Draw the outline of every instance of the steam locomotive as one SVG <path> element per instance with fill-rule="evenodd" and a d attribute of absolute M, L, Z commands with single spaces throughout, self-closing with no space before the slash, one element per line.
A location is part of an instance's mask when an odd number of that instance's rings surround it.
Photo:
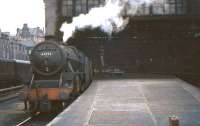
<path fill-rule="evenodd" d="M 53 42 L 44 42 L 35 46 L 32 51 L 30 58 L 33 74 L 30 84 L 25 86 L 24 97 L 24 102 L 27 109 L 33 114 L 39 111 L 42 112 L 51 111 L 62 108 L 65 103 L 70 98 L 74 96 L 83 92 L 89 85 L 92 80 L 93 73 L 92 70 L 92 64 L 88 57 L 83 54 L 83 53 L 73 46 L 68 46 L 60 44 Z"/>

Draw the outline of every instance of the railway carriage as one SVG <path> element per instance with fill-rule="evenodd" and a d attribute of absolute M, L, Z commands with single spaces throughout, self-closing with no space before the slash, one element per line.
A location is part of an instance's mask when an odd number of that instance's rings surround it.
<path fill-rule="evenodd" d="M 17 60 L 0 59 L 0 88 L 6 88 L 19 85 L 21 84 L 25 84 L 29 83 L 31 76 L 30 62 L 29 61 Z"/>

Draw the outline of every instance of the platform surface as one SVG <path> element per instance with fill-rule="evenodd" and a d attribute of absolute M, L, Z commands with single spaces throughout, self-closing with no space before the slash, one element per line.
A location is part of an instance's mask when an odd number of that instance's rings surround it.
<path fill-rule="evenodd" d="M 126 79 L 115 79 L 99 80 L 95 80 L 87 90 L 74 102 L 53 120 L 47 126 L 169 126 L 168 117 L 174 115 L 178 116 L 180 120 L 180 126 L 200 126 L 200 90 L 197 88 L 177 78 L 173 77 L 164 77 L 159 76 L 149 77 L 147 76 L 143 78 L 133 76 L 132 78 Z"/>

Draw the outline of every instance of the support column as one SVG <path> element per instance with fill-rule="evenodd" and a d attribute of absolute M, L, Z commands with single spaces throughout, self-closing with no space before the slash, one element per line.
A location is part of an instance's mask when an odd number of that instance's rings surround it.
<path fill-rule="evenodd" d="M 56 29 L 58 17 L 58 7 L 57 0 L 44 0 L 45 4 L 45 36 L 48 37 L 55 37 L 56 33 Z"/>

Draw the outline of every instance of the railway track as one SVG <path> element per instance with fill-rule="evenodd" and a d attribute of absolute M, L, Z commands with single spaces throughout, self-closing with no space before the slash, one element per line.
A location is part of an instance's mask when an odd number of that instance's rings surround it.
<path fill-rule="evenodd" d="M 59 114 L 57 113 L 50 113 L 52 114 L 48 113 L 39 113 L 39 111 L 36 115 L 28 117 L 22 121 L 17 124 L 16 126 L 43 126 L 47 124 Z"/>
<path fill-rule="evenodd" d="M 35 115 L 31 117 L 32 116 L 28 117 L 16 125 L 17 126 L 25 126 L 29 125 L 30 126 L 32 124 L 37 124 L 38 125 L 35 121 L 35 119 L 38 119 L 41 113 L 36 113 Z"/>
<path fill-rule="evenodd" d="M 41 112 L 35 113 L 37 114 L 31 117 L 32 116 L 30 116 L 25 119 L 17 124 L 16 126 L 44 126 L 46 125 L 52 120 L 60 113 L 63 111 L 61 110 L 58 111 L 49 113 L 50 112 L 44 113 L 39 113 Z M 64 106 L 63 110 L 67 108 L 77 97 L 76 97 L 72 99 L 67 101 L 65 108 Z"/>
<path fill-rule="evenodd" d="M 61 111 L 57 112 L 47 113 L 37 113 L 35 116 L 31 117 L 30 114 L 29 114 L 25 112 L 24 113 L 22 112 L 19 114 L 19 117 L 16 117 L 15 114 L 18 115 L 15 113 L 19 113 L 19 111 L 24 111 L 22 109 L 24 108 L 23 103 L 18 97 L 19 97 L 19 93 L 23 87 L 24 86 L 16 86 L 18 87 L 13 87 L 4 89 L 0 89 L 0 100 L 2 108 L 6 108 L 6 111 L 13 113 L 13 116 L 11 120 L 13 122 L 6 121 L 5 119 L 5 123 L 3 120 L 1 121 L 7 125 L 23 126 L 43 126 L 47 124 L 57 116 Z M 69 99 L 67 103 L 65 105 L 64 109 L 70 105 L 77 97 L 72 97 L 74 98 Z M 17 111 L 16 106 L 20 107 Z M 11 106 L 7 108 L 3 106 Z M 6 105 L 8 104 L 13 104 L 11 105 Z M 4 100 L 2 103 L 2 99 Z M 7 114 L 6 112 L 5 114 Z M 16 103 L 17 102 L 19 103 Z M 11 112 L 12 111 L 14 112 Z"/>
<path fill-rule="evenodd" d="M 8 88 L 0 89 L 0 95 L 1 95 L 11 92 L 22 89 L 23 87 L 23 85 L 18 85 L 20 86 L 16 86 Z"/>
<path fill-rule="evenodd" d="M 8 88 L 0 89 L 0 102 L 1 102 L 14 98 L 18 97 L 19 93 L 19 92 L 23 87 L 23 85 L 18 85 L 20 86 L 16 86 Z"/>
<path fill-rule="evenodd" d="M 28 118 L 24 120 L 15 126 L 22 126 L 26 124 L 27 122 L 31 121 L 32 117 L 28 117 Z"/>

